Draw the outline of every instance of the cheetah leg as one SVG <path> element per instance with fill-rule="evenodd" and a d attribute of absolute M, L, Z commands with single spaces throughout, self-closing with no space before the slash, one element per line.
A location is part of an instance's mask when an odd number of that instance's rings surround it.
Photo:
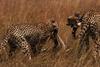
<path fill-rule="evenodd" d="M 29 58 L 31 61 L 31 52 L 30 47 L 25 38 L 23 37 L 22 36 L 20 40 L 21 42 L 20 41 L 21 45 L 20 45 L 22 49 L 22 53 L 26 54 L 26 56 L 27 54 Z"/>
<path fill-rule="evenodd" d="M 100 61 L 100 40 L 98 36 L 97 39 L 94 40 L 95 45 L 94 46 L 93 56 L 94 56 L 96 63 L 98 66 L 99 67 L 100 67 L 99 65 Z"/>
<path fill-rule="evenodd" d="M 39 40 L 39 42 L 36 46 L 35 44 L 36 51 L 36 54 L 39 54 L 41 51 L 42 46 L 41 45 Z"/>
<path fill-rule="evenodd" d="M 18 41 L 16 37 L 17 36 L 13 36 L 13 34 L 8 40 L 8 42 L 7 42 L 9 45 L 10 50 L 9 51 L 9 56 L 13 56 L 11 55 L 15 54 L 15 52 L 18 46 L 16 45 L 18 45 Z"/>

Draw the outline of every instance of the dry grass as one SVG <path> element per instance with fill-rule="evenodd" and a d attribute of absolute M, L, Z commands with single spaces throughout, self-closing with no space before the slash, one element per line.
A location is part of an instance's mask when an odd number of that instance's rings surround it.
<path fill-rule="evenodd" d="M 94 59 L 91 54 L 91 51 L 84 55 L 82 59 L 79 60 L 77 58 L 76 51 L 76 47 L 77 41 L 72 39 L 71 35 L 70 34 L 70 28 L 66 26 L 66 18 L 70 15 L 71 15 L 76 11 L 80 10 L 81 11 L 88 11 L 88 9 L 98 7 L 96 6 L 100 6 L 100 1 L 98 0 L 0 0 L 0 37 L 1 40 L 3 36 L 6 31 L 6 30 L 11 24 L 22 23 L 32 23 L 45 22 L 49 19 L 53 17 L 59 23 L 60 31 L 59 33 L 64 42 L 65 42 L 66 46 L 66 51 L 64 53 L 60 54 L 59 54 L 54 57 L 51 48 L 52 42 L 48 43 L 47 43 L 45 47 L 48 49 L 47 51 L 40 54 L 36 57 L 35 56 L 32 60 L 28 60 L 27 56 L 25 56 L 20 53 L 17 54 L 16 57 L 10 60 L 0 63 L 0 67 L 76 67 L 97 67 L 95 63 Z M 84 60 L 85 62 L 82 61 Z M 81 60 L 81 62 L 79 61 Z"/>

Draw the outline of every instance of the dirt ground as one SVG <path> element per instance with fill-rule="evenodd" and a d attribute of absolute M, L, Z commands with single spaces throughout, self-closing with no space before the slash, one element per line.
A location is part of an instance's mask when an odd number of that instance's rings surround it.
<path fill-rule="evenodd" d="M 66 45 L 66 50 L 62 52 L 60 49 L 57 54 L 56 53 L 55 57 L 52 51 L 52 47 L 53 45 L 52 41 L 48 41 L 44 46 L 43 48 L 44 48 L 48 49 L 44 52 L 42 52 L 37 56 L 32 58 L 32 60 L 29 60 L 27 56 L 25 56 L 19 52 L 14 58 L 10 58 L 10 60 L 5 60 L 1 62 L 0 63 L 0 67 L 100 67 L 100 61 L 96 62 L 93 57 L 92 54 L 91 50 L 86 53 L 82 56 L 84 57 L 79 60 L 78 60 L 77 56 L 76 52 L 77 54 L 76 44 L 77 46 L 77 40 L 74 40 L 71 35 L 71 31 L 70 27 L 66 26 L 67 21 L 67 17 L 73 14 L 77 11 L 85 12 L 89 10 L 90 9 L 98 9 L 99 12 L 100 2 L 100 0 L 0 0 L 0 39 L 2 40 L 5 33 L 7 29 L 11 24 L 28 23 L 35 23 L 44 22 L 44 23 L 48 21 L 48 19 L 54 18 L 58 23 L 59 25 L 59 34 L 60 36 L 63 40 Z M 4 57 L 3 59 L 5 59 Z"/>

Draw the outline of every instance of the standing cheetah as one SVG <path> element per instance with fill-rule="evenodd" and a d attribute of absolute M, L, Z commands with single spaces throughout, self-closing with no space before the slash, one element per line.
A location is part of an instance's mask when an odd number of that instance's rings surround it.
<path fill-rule="evenodd" d="M 9 51 L 10 55 L 11 55 L 15 52 L 18 47 L 21 47 L 23 52 L 26 53 L 24 52 L 28 52 L 29 56 L 30 54 L 29 55 L 31 49 L 33 53 L 35 53 L 40 52 L 41 48 L 40 49 L 41 44 L 40 46 L 41 43 L 45 43 L 45 41 L 49 38 L 51 38 L 54 42 L 55 46 L 54 44 L 54 50 L 58 45 L 57 35 L 58 31 L 58 25 L 57 27 L 56 22 L 52 21 L 54 22 L 49 22 L 48 24 L 42 23 L 36 24 L 38 25 L 28 24 L 29 23 L 25 24 L 19 24 L 13 25 L 8 29 L 4 39 L 5 43 L 9 45 L 10 50 Z"/>
<path fill-rule="evenodd" d="M 79 54 L 84 46 L 86 48 L 85 52 L 86 51 L 89 49 L 90 45 L 89 43 L 90 39 L 91 38 L 93 42 L 94 42 L 96 47 L 94 47 L 97 53 L 99 49 L 100 51 L 100 49 L 97 48 L 100 48 L 100 37 L 99 33 L 100 35 L 99 31 L 99 27 L 98 26 L 99 22 L 100 21 L 96 20 L 100 18 L 100 16 L 95 15 L 93 11 L 92 13 L 86 13 L 83 18 L 82 23 L 80 29 L 81 27 L 79 34 L 78 33 L 79 41 L 79 46 L 80 44 L 79 50 Z"/>

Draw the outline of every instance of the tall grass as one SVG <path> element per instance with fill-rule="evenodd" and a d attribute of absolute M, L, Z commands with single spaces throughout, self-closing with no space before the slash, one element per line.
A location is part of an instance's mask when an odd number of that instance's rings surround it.
<path fill-rule="evenodd" d="M 73 39 L 71 39 L 72 41 L 65 42 L 68 41 L 65 39 L 69 39 L 68 36 L 70 36 L 71 29 L 70 28 L 66 26 L 67 21 L 67 17 L 70 15 L 74 14 L 77 11 L 82 11 L 80 12 L 87 11 L 91 8 L 95 8 L 96 6 L 100 6 L 100 1 L 98 0 L 0 0 L 0 39 L 2 39 L 2 37 L 6 30 L 9 26 L 9 25 L 19 23 L 34 23 L 43 22 L 47 22 L 48 19 L 53 18 L 58 22 L 59 26 L 59 34 L 66 44 L 66 46 L 69 46 L 73 49 L 68 52 L 70 54 L 64 54 L 63 56 L 61 55 L 60 57 L 56 57 L 55 60 L 50 58 L 50 54 L 49 50 L 45 56 L 44 52 L 43 55 L 39 55 L 39 57 L 36 57 L 35 60 L 29 61 L 25 61 L 26 56 L 25 59 L 23 56 L 17 57 L 17 59 L 15 59 L 12 61 L 11 61 L 4 63 L 0 64 L 0 67 L 15 67 L 13 66 L 20 67 L 42 67 L 40 66 L 45 67 L 54 67 L 52 66 L 59 67 L 72 67 L 75 63 L 75 59 L 73 47 L 74 49 L 76 44 Z M 45 64 L 42 64 L 42 62 L 44 62 L 45 60 Z M 51 45 L 51 43 L 47 43 L 50 45 Z M 22 59 L 21 59 L 22 57 L 24 58 Z M 48 61 L 50 62 L 47 62 Z M 36 63 L 38 64 L 35 64 Z"/>

